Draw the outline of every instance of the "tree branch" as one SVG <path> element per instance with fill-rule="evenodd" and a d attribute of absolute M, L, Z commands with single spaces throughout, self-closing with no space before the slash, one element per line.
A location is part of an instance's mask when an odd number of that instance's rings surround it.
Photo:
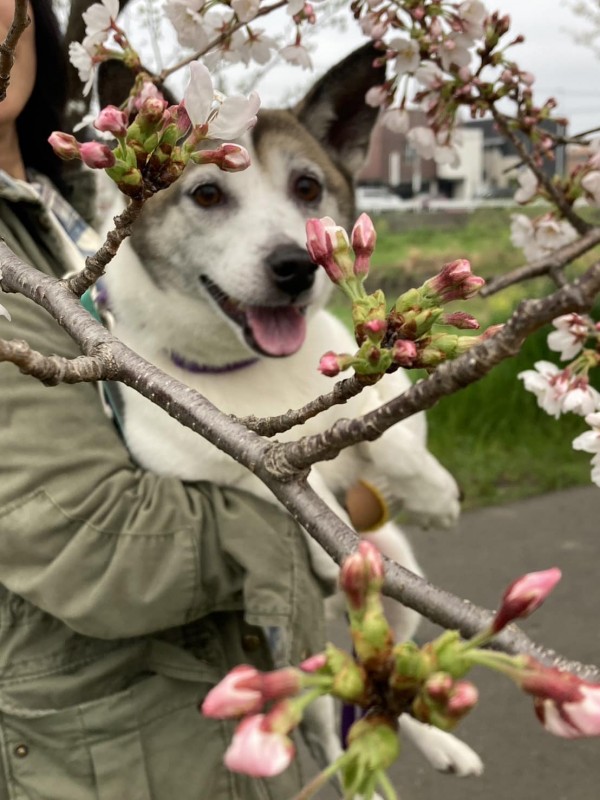
<path fill-rule="evenodd" d="M 261 419 L 254 416 L 240 418 L 233 416 L 235 420 L 249 429 L 263 436 L 269 437 L 286 431 L 301 424 L 334 406 L 344 404 L 349 400 L 361 393 L 366 386 L 371 385 L 377 381 L 370 380 L 365 376 L 355 376 L 339 381 L 330 393 L 320 396 L 299 409 L 290 410 L 284 414 L 268 418 Z"/>
<path fill-rule="evenodd" d="M 107 233 L 106 240 L 100 249 L 93 256 L 89 256 L 86 260 L 85 267 L 78 273 L 72 275 L 64 281 L 66 285 L 77 297 L 81 297 L 104 273 L 107 265 L 115 255 L 122 241 L 130 235 L 132 225 L 138 217 L 144 204 L 144 200 L 130 199 L 128 205 L 121 214 L 114 218 L 115 228 Z"/>
<path fill-rule="evenodd" d="M 71 384 L 83 382 L 92 382 L 100 380 L 108 380 L 114 377 L 114 363 L 109 352 L 101 352 L 96 356 L 81 356 L 73 359 L 69 359 L 56 355 L 46 356 L 33 349 L 23 340 L 0 340 L 0 362 L 10 362 L 18 366 L 21 372 L 36 378 L 46 385 L 52 386 L 62 382 Z"/>
<path fill-rule="evenodd" d="M 593 228 L 577 240 L 562 247 L 543 257 L 489 281 L 479 292 L 480 296 L 487 297 L 511 285 L 540 276 L 551 274 L 562 269 L 574 260 L 587 252 L 600 243 L 600 228 Z"/>
<path fill-rule="evenodd" d="M 562 214 L 580 234 L 584 234 L 590 229 L 590 225 L 578 215 L 567 201 L 563 193 L 554 185 L 552 181 L 534 161 L 526 149 L 524 144 L 510 127 L 506 117 L 498 111 L 494 105 L 490 104 L 489 109 L 500 131 L 506 139 L 510 141 L 517 151 L 523 162 L 527 164 L 546 191 L 550 199 L 556 206 Z"/>
<path fill-rule="evenodd" d="M 15 8 L 13 20 L 4 41 L 0 46 L 0 103 L 6 98 L 6 92 L 10 82 L 10 74 L 14 61 L 16 48 L 19 40 L 26 28 L 30 25 L 31 21 L 28 15 L 28 5 L 27 0 L 15 0 Z"/>

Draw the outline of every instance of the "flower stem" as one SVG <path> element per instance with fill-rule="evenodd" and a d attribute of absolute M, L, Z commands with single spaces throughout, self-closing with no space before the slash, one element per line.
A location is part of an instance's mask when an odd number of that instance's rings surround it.
<path fill-rule="evenodd" d="M 383 792 L 387 800 L 398 800 L 398 796 L 391 782 L 385 772 L 381 771 L 381 772 L 378 776 L 378 781 L 379 785 Z"/>
<path fill-rule="evenodd" d="M 292 800 L 308 800 L 314 796 L 318 790 L 322 788 L 333 775 L 338 772 L 348 759 L 346 754 L 344 754 L 312 779 Z"/>

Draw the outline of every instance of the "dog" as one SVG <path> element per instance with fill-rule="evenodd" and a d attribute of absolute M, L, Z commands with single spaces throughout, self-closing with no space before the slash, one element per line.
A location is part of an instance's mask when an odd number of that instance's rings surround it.
<path fill-rule="evenodd" d="M 372 66 L 377 52 L 369 44 L 347 57 L 321 78 L 293 110 L 261 110 L 255 128 L 241 141 L 253 158 L 250 169 L 230 175 L 212 165 L 188 166 L 179 180 L 146 203 L 129 239 L 124 242 L 102 282 L 109 300 L 113 333 L 149 361 L 195 389 L 228 414 L 264 417 L 283 413 L 331 390 L 333 383 L 316 369 L 323 351 L 350 352 L 357 347 L 350 332 L 325 309 L 332 287 L 324 271 L 311 262 L 305 248 L 306 218 L 329 216 L 347 228 L 354 220 L 353 180 L 365 160 L 376 111 L 363 102 L 367 89 L 384 81 L 384 68 Z M 334 461 L 315 465 L 309 479 L 314 489 L 346 520 L 342 500 L 348 488 L 368 471 L 388 481 L 405 510 L 426 524 L 450 525 L 459 512 L 458 489 L 452 477 L 427 450 L 425 417 L 421 413 L 395 426 L 376 441 L 348 448 Z M 243 489 L 276 502 L 264 485 L 247 470 L 132 389 L 118 387 L 122 433 L 134 459 L 145 468 L 189 481 L 206 480 Z M 462 774 L 479 773 L 482 764 L 472 750 L 451 736 L 417 723 L 403 714 L 400 725 L 438 768 Z M 345 404 L 344 416 L 359 416 L 406 390 L 411 383 L 400 369 Z M 321 762 L 334 760 L 341 752 L 326 702 L 316 705 L 308 737 Z M 384 553 L 418 574 L 422 573 L 406 538 L 398 526 L 388 521 L 370 536 Z M 416 613 L 385 598 L 386 611 L 399 641 L 412 637 L 419 622 Z M 285 440 L 322 431 L 340 418 L 340 406 L 336 406 L 279 438 Z M 308 536 L 315 571 L 331 579 L 338 568 Z M 122 210 L 123 200 L 118 198 L 107 219 Z"/>

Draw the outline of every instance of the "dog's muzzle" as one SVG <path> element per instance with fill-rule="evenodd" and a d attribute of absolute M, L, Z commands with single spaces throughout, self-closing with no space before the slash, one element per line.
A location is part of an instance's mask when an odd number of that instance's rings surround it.
<path fill-rule="evenodd" d="M 311 288 L 314 284 L 317 267 L 310 259 L 306 251 L 296 245 L 286 244 L 275 248 L 266 259 L 266 265 L 272 280 L 277 289 L 286 294 L 291 298 L 297 297 Z"/>

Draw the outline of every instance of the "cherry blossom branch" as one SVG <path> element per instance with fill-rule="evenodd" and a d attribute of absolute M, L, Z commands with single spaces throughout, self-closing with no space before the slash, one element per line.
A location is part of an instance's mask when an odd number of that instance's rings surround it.
<path fill-rule="evenodd" d="M 276 475 L 268 465 L 269 455 L 280 446 L 266 441 L 218 410 L 202 395 L 158 369 L 132 351 L 89 315 L 66 283 L 41 273 L 15 256 L 5 244 L 0 242 L 1 285 L 4 290 L 24 295 L 48 311 L 80 346 L 86 356 L 97 358 L 101 365 L 98 372 L 134 388 L 187 427 L 196 431 L 257 475 L 292 514 L 338 563 L 357 545 L 358 537 L 308 486 L 305 479 L 307 470 L 289 475 Z M 387 562 L 387 576 L 384 589 L 387 594 L 443 626 L 458 628 L 466 637 L 482 629 L 491 621 L 491 613 L 436 587 L 392 562 Z M 588 679 L 600 680 L 600 669 L 570 661 L 532 642 L 516 628 L 511 628 L 499 638 L 499 646 L 508 652 L 529 652 L 544 663 L 558 665 Z M 588 305 L 588 294 L 600 288 L 600 264 L 574 286 L 559 292 L 544 301 L 532 301 L 540 307 L 537 314 L 538 324 L 543 313 L 562 314 L 564 304 L 579 309 Z M 422 407 L 432 404 L 431 391 L 422 393 Z M 366 438 L 375 438 L 369 428 L 365 426 Z M 447 373 L 454 365 L 450 364 L 437 371 Z M 521 328 L 533 328 L 533 322 L 529 319 Z M 464 378 L 459 368 L 457 380 L 460 386 Z M 403 402 L 410 391 L 397 400 Z M 468 356 L 474 362 L 474 350 Z M 556 307 L 550 310 L 550 299 Z M 510 354 L 504 346 L 504 357 Z"/>
<path fill-rule="evenodd" d="M 23 340 L 0 340 L 0 362 L 10 362 L 18 366 L 21 372 L 36 378 L 49 387 L 63 382 L 71 384 L 83 382 L 92 382 L 100 380 L 111 380 L 114 376 L 114 363 L 108 351 L 100 346 L 97 356 L 82 356 L 70 359 L 55 355 L 46 356 L 33 349 Z"/>
<path fill-rule="evenodd" d="M 576 213 L 573 208 L 567 201 L 563 194 L 554 184 L 551 179 L 535 162 L 528 152 L 524 144 L 510 127 L 507 117 L 499 112 L 494 104 L 490 102 L 489 109 L 500 132 L 506 139 L 510 141 L 517 151 L 523 162 L 527 164 L 547 193 L 549 197 L 563 215 L 580 234 L 584 234 L 592 227 Z"/>
<path fill-rule="evenodd" d="M 249 429 L 261 435 L 269 437 L 286 431 L 301 424 L 334 406 L 344 404 L 349 400 L 361 393 L 366 386 L 372 385 L 374 381 L 367 381 L 364 376 L 355 376 L 339 381 L 330 393 L 318 397 L 301 408 L 288 411 L 284 414 L 263 419 L 251 416 L 241 418 L 232 417 Z"/>
<path fill-rule="evenodd" d="M 158 83 L 162 84 L 169 76 L 190 63 L 197 60 L 230 37 L 234 33 L 248 24 L 247 22 L 239 21 L 225 32 L 216 37 L 207 45 L 202 49 L 184 58 L 172 66 L 164 69 L 158 74 L 157 79 Z M 289 0 L 277 0 L 277 2 L 259 9 L 252 21 L 257 19 L 285 6 Z"/>
<path fill-rule="evenodd" d="M 540 276 L 555 273 L 561 270 L 574 260 L 588 252 L 600 243 L 600 228 L 593 228 L 577 240 L 558 249 L 541 258 L 520 267 L 510 272 L 492 279 L 480 291 L 480 296 L 487 297 L 511 285 Z"/>
<path fill-rule="evenodd" d="M 293 477 L 298 471 L 305 470 L 318 461 L 333 459 L 345 448 L 363 441 L 373 441 L 394 424 L 420 411 L 431 407 L 442 397 L 451 394 L 483 377 L 497 364 L 518 352 L 523 341 L 528 335 L 560 315 L 574 311 L 589 311 L 600 288 L 600 261 L 579 279 L 542 299 L 523 301 L 502 329 L 493 336 L 477 345 L 463 355 L 442 365 L 427 379 L 416 384 L 401 395 L 372 412 L 353 420 L 340 420 L 324 433 L 305 437 L 295 442 L 274 445 L 267 457 L 266 467 L 276 475 Z"/>
<path fill-rule="evenodd" d="M 30 25 L 31 21 L 28 15 L 28 5 L 27 0 L 15 0 L 15 8 L 13 20 L 4 41 L 0 46 L 0 103 L 6 98 L 6 93 L 10 80 L 10 74 L 14 61 L 16 48 L 19 40 L 26 28 Z"/>
<path fill-rule="evenodd" d="M 470 638 L 490 625 L 494 616 L 493 612 L 480 607 L 445 590 L 437 587 L 385 557 L 386 575 L 383 591 L 385 595 L 397 600 L 442 627 L 459 630 L 464 638 Z M 339 564 L 356 549 L 359 538 L 308 486 L 298 482 L 269 486 L 294 517 L 329 554 Z M 494 643 L 494 647 L 510 654 L 529 654 L 547 666 L 553 666 L 566 670 L 588 680 L 600 682 L 600 668 L 569 659 L 533 641 L 516 626 L 511 625 L 502 632 Z"/>
<path fill-rule="evenodd" d="M 64 280 L 68 287 L 77 297 L 81 297 L 104 273 L 106 267 L 115 255 L 122 241 L 130 235 L 132 225 L 140 214 L 144 201 L 132 198 L 123 212 L 114 218 L 115 228 L 107 233 L 106 240 L 102 246 L 94 255 L 87 258 L 85 266 L 81 271 Z"/>

